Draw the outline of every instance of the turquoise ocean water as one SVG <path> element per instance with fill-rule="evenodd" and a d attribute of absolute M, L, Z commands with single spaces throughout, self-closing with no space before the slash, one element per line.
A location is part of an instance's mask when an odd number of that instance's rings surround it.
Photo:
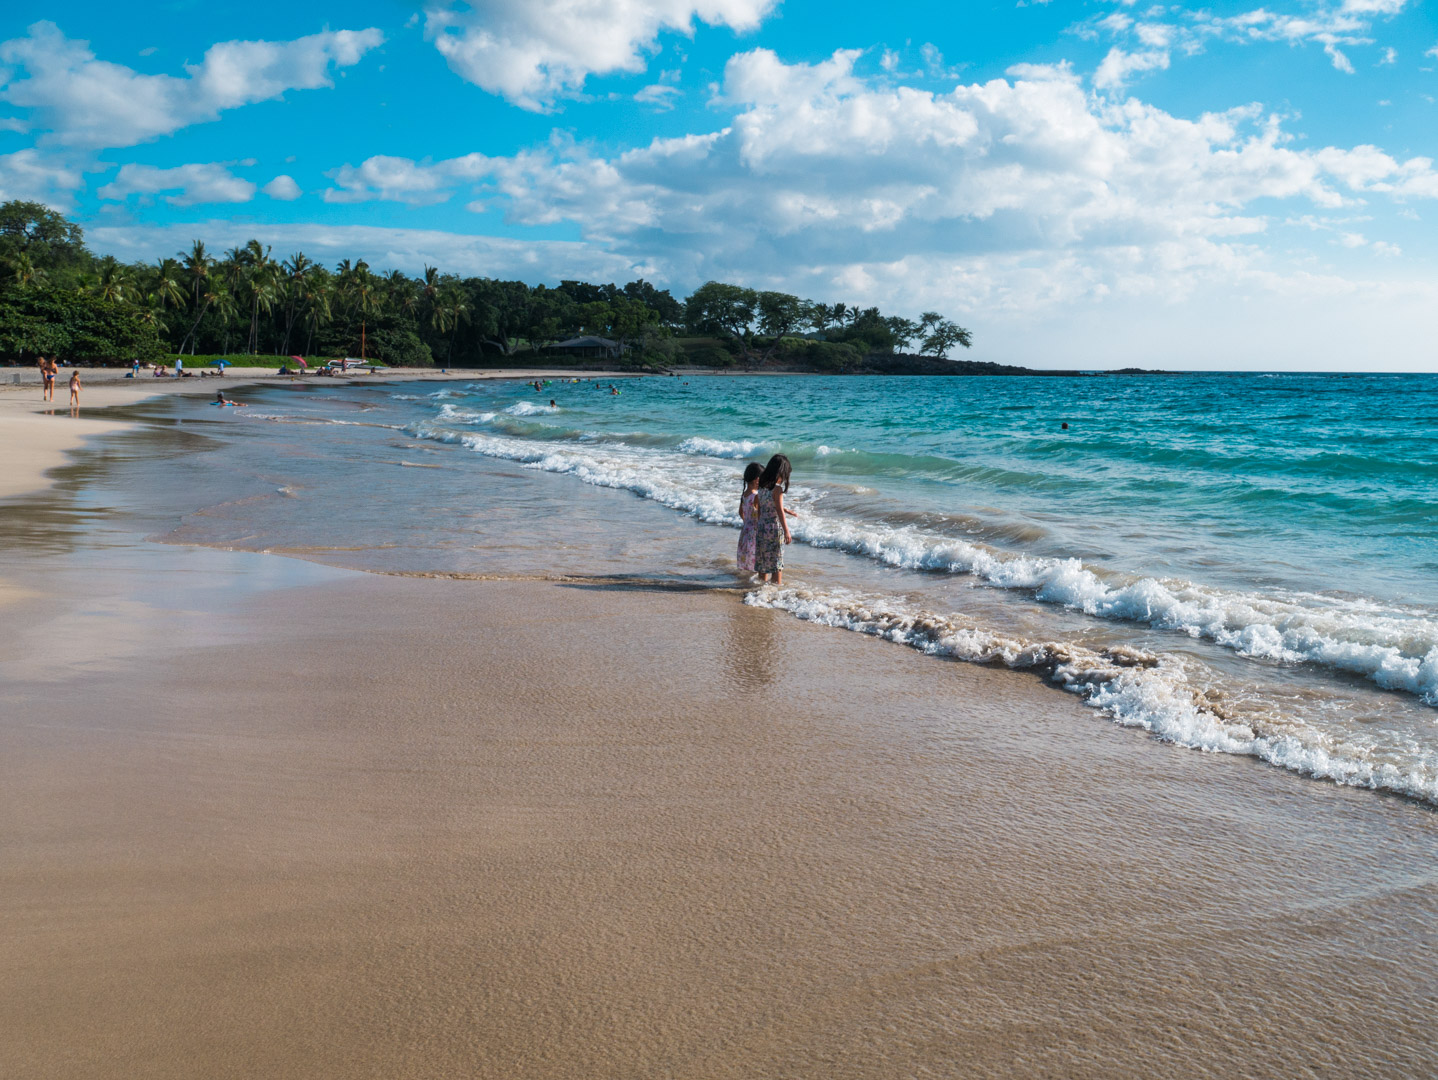
<path fill-rule="evenodd" d="M 512 381 L 251 392 L 245 411 L 163 403 L 228 452 L 216 456 L 232 487 L 169 536 L 175 540 L 277 550 L 388 573 L 617 574 L 747 590 L 746 602 L 949 658 L 1030 668 L 1113 720 L 1190 748 L 1248 756 L 1319 778 L 1438 801 L 1438 376 L 1218 375 L 1056 378 L 667 377 L 607 383 L 553 383 L 540 390 Z M 779 451 L 793 459 L 796 520 L 783 588 L 760 587 L 732 571 L 740 469 Z"/>

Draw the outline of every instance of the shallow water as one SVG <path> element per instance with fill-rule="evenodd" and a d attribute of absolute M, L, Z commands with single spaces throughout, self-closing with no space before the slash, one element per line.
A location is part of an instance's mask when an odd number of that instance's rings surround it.
<path fill-rule="evenodd" d="M 248 391 L 246 410 L 167 401 L 143 405 L 141 414 L 180 424 L 196 448 L 184 497 L 205 507 L 155 531 L 171 541 L 286 553 L 371 571 L 507 577 L 616 574 L 751 590 L 748 601 L 952 658 L 1029 668 L 1111 717 L 1182 745 L 1258 758 L 1306 774 L 1438 802 L 1438 459 L 1423 425 L 1438 405 L 1438 376 L 1199 375 L 1073 378 L 652 378 L 607 385 L 554 383 L 540 392 L 513 382 Z M 739 472 L 746 461 L 782 451 L 795 462 L 796 546 L 787 552 L 786 589 L 757 589 L 732 573 Z"/>

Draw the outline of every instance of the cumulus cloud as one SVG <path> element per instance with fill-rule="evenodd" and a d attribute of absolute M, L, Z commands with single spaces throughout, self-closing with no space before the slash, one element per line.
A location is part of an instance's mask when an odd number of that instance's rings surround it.
<path fill-rule="evenodd" d="M 239 203 L 251 201 L 257 189 L 254 183 L 234 175 L 226 165 L 217 163 L 183 165 L 173 168 L 161 168 L 145 165 L 129 164 L 122 166 L 115 180 L 96 191 L 101 199 L 121 201 L 133 195 L 148 196 L 164 194 L 166 203 L 176 206 L 188 206 L 206 203 Z"/>
<path fill-rule="evenodd" d="M 491 171 L 490 159 L 476 152 L 462 157 L 434 162 L 379 155 L 367 159 L 358 166 L 345 165 L 329 174 L 337 186 L 326 190 L 323 197 L 327 203 L 350 203 L 380 199 L 420 205 L 442 202 L 450 198 L 457 182 L 477 180 Z"/>
<path fill-rule="evenodd" d="M 163 226 L 98 226 L 86 230 L 87 241 L 94 250 L 129 260 L 152 260 L 188 246 L 194 238 L 203 238 L 214 251 L 242 245 L 253 238 L 282 251 L 300 250 L 320 262 L 333 265 L 341 260 L 361 258 L 377 269 L 398 269 L 417 276 L 429 264 L 458 274 L 554 282 L 565 276 L 600 281 L 625 281 L 654 276 L 655 267 L 578 242 L 461 235 L 445 231 L 341 225 L 237 223 L 223 218 Z"/>
<path fill-rule="evenodd" d="M 741 32 L 753 30 L 776 5 L 777 0 L 473 0 L 463 9 L 437 4 L 427 9 L 425 31 L 457 75 L 530 111 L 546 111 L 563 94 L 579 90 L 588 76 L 617 72 L 641 72 L 663 29 L 693 34 L 695 20 Z"/>
<path fill-rule="evenodd" d="M 142 74 L 124 66 L 97 59 L 86 42 L 67 38 L 54 23 L 42 21 L 29 26 L 28 36 L 0 43 L 0 100 L 31 112 L 32 126 L 46 132 L 40 142 L 82 148 L 125 147 L 150 140 L 195 123 L 215 120 L 223 110 L 276 98 L 290 90 L 333 86 L 333 71 L 352 66 L 384 40 L 378 29 L 328 31 L 286 42 L 232 41 L 213 45 L 198 64 L 186 65 L 184 76 Z"/>
<path fill-rule="evenodd" d="M 75 192 L 84 185 L 83 171 L 74 165 L 31 148 L 0 156 L 0 201 L 15 200 L 38 201 L 61 210 L 70 209 Z"/>
<path fill-rule="evenodd" d="M 1255 105 L 1186 119 L 1133 99 L 1120 102 L 1088 94 L 1079 76 L 1065 66 L 1024 66 L 1001 78 L 938 93 L 855 75 L 856 51 L 841 51 L 819 64 L 788 64 L 762 48 L 736 56 L 728 64 L 720 99 L 736 113 L 720 131 L 663 139 L 608 157 L 565 138 L 509 157 L 426 162 L 380 157 L 337 171 L 334 198 L 385 198 L 407 202 L 439 201 L 465 189 L 482 193 L 471 208 L 502 211 L 509 223 L 533 226 L 576 224 L 591 247 L 633 263 L 653 261 L 655 275 L 683 289 L 711 278 L 751 281 L 812 295 L 853 297 L 899 309 L 982 310 L 990 317 L 1013 317 L 1120 298 L 1175 304 L 1199 290 L 1275 273 L 1263 241 L 1274 201 L 1303 211 L 1336 209 L 1379 197 L 1397 200 L 1438 197 L 1438 175 L 1425 157 L 1400 160 L 1373 146 L 1304 149 L 1293 144 L 1281 121 Z"/>
<path fill-rule="evenodd" d="M 274 178 L 261 189 L 270 198 L 282 201 L 292 201 L 299 198 L 303 193 L 299 186 L 292 177 L 282 174 Z"/>

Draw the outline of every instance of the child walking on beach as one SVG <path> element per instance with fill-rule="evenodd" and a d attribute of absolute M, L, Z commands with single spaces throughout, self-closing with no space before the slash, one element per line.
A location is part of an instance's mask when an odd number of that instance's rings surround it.
<path fill-rule="evenodd" d="M 764 469 L 756 462 L 751 462 L 745 468 L 739 506 L 739 515 L 742 525 L 737 551 L 737 561 L 740 571 L 755 572 L 757 527 L 758 527 L 756 500 L 759 479 Z"/>
<path fill-rule="evenodd" d="M 72 410 L 78 410 L 79 402 L 79 395 L 82 387 L 79 370 L 73 370 L 69 381 L 70 397 L 70 406 Z"/>
<path fill-rule="evenodd" d="M 769 461 L 758 479 L 755 500 L 757 524 L 755 547 L 755 570 L 766 583 L 772 573 L 775 585 L 782 585 L 782 545 L 793 542 L 782 498 L 788 489 L 791 470 L 789 459 L 785 455 L 776 454 Z"/>

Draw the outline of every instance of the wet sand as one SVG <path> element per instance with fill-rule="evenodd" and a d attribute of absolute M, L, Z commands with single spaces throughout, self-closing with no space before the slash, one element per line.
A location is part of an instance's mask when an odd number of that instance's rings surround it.
<path fill-rule="evenodd" d="M 8 1078 L 171 1077 L 1401 1077 L 1434 1072 L 1438 818 L 1422 805 L 1307 780 L 1248 761 L 1178 749 L 1114 726 L 1028 675 L 952 663 L 743 605 L 738 595 L 622 583 L 487 582 L 369 576 L 265 555 L 114 543 L 49 555 L 3 552 L 0 629 L 0 1074 Z M 40 515 L 37 497 L 6 510 Z"/>
<path fill-rule="evenodd" d="M 545 379 L 575 377 L 576 372 L 552 369 L 475 369 L 449 372 L 426 369 L 391 369 L 389 374 L 349 373 L 332 379 L 309 376 L 277 376 L 275 367 L 230 368 L 225 378 L 156 378 L 147 372 L 137 379 L 126 379 L 127 368 L 81 368 L 80 409 L 73 416 L 69 403 L 69 367 L 61 369 L 51 402 L 43 401 L 41 379 L 37 368 L 0 368 L 0 449 L 5 455 L 5 466 L 0 471 L 0 500 L 44 488 L 46 473 L 65 464 L 68 452 L 81 446 L 89 437 L 117 430 L 114 422 L 95 418 L 103 410 L 136 402 L 160 394 L 178 393 L 212 398 L 217 391 L 233 392 L 252 385 L 291 385 L 297 380 L 322 385 L 332 382 L 397 382 L 474 381 L 488 379 Z M 584 372 L 582 377 L 610 379 L 632 377 L 634 372 Z"/>

